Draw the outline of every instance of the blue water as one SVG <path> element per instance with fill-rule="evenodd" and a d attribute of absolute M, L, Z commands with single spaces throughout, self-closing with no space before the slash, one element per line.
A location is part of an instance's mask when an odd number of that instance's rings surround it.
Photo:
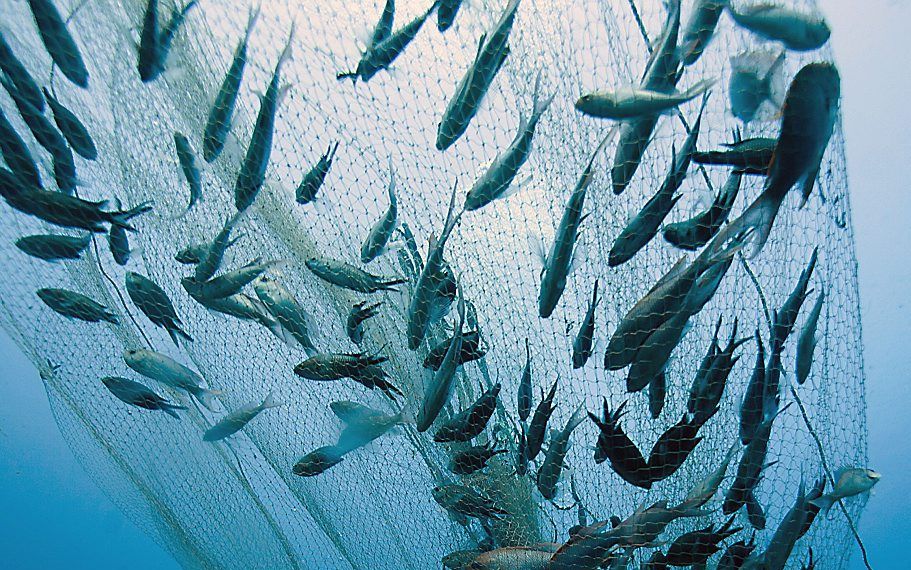
<path fill-rule="evenodd" d="M 911 3 L 892 0 L 829 0 L 821 2 L 834 30 L 832 39 L 843 78 L 844 112 L 849 172 L 858 250 L 866 365 L 871 466 L 884 474 L 863 516 L 860 529 L 875 569 L 907 568 L 905 539 L 911 535 L 908 490 L 911 485 L 911 413 L 911 361 L 907 344 L 911 334 L 911 308 L 907 301 L 911 279 L 911 193 L 908 189 L 906 166 L 911 156 L 911 111 L 907 103 L 911 80 L 907 66 L 895 62 L 907 55 L 911 40 L 904 39 L 911 21 Z M 1 335 L 0 350 L 0 567 L 17 569 L 60 568 L 129 568 L 133 570 L 178 568 L 169 555 L 130 523 L 84 474 L 56 429 L 38 375 L 5 335 Z M 851 569 L 864 568 L 856 548 L 844 555 L 852 557 Z"/>

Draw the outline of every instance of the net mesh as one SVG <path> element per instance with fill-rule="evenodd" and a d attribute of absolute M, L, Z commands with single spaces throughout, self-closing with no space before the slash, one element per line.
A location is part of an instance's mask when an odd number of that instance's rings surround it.
<path fill-rule="evenodd" d="M 659 235 L 627 263 L 608 269 L 607 254 L 613 241 L 662 181 L 687 132 L 680 115 L 663 115 L 630 187 L 620 196 L 609 191 L 612 145 L 597 158 L 574 270 L 552 318 L 539 319 L 536 310 L 541 271 L 528 237 L 550 244 L 570 191 L 610 123 L 581 116 L 572 105 L 581 92 L 638 81 L 650 54 L 645 34 L 657 39 L 666 16 L 661 2 L 523 0 L 509 38 L 510 54 L 464 136 L 444 153 L 433 148 L 440 116 L 477 51 L 479 37 L 499 20 L 505 1 L 465 1 L 452 28 L 439 34 L 433 15 L 400 57 L 368 82 L 337 81 L 336 73 L 353 69 L 385 2 L 264 2 L 249 44 L 248 61 L 230 136 L 223 156 L 202 168 L 203 199 L 185 215 L 189 191 L 174 149 L 173 133 L 184 132 L 198 152 L 206 117 L 249 18 L 246 5 L 203 1 L 188 16 L 176 35 L 163 77 L 141 84 L 136 71 L 136 48 L 146 4 L 143 0 L 90 0 L 68 23 L 90 71 L 90 89 L 79 89 L 52 69 L 26 3 L 8 3 L 0 30 L 26 67 L 88 126 L 100 153 L 97 162 L 77 160 L 80 197 L 99 200 L 117 197 L 127 206 L 154 199 L 154 210 L 135 219 L 134 254 L 124 269 L 113 260 L 100 233 L 80 260 L 52 263 L 27 256 L 13 245 L 23 235 L 62 231 L 5 206 L 1 210 L 2 324 L 41 370 L 56 421 L 87 471 L 124 511 L 188 568 L 434 568 L 452 551 L 477 548 L 488 530 L 448 515 L 430 495 L 434 485 L 458 481 L 483 492 L 511 514 L 488 529 L 497 547 L 566 541 L 582 504 L 590 522 L 630 513 L 661 498 L 675 504 L 720 461 L 735 440 L 740 407 L 756 355 L 756 342 L 742 345 L 718 413 L 698 432 L 704 439 L 676 474 L 646 490 L 633 487 L 591 457 L 598 429 L 587 420 L 573 433 L 556 499 L 546 502 L 535 488 L 536 462 L 525 477 L 514 475 L 518 420 L 514 409 L 529 338 L 535 406 L 556 378 L 560 379 L 550 428 L 562 428 L 578 405 L 597 413 L 605 397 L 613 409 L 628 400 L 622 426 L 643 453 L 684 414 L 691 382 L 721 315 L 723 339 L 737 318 L 742 336 L 758 328 L 769 338 L 762 303 L 745 264 L 737 260 L 676 349 L 667 370 L 667 400 L 659 419 L 650 418 L 646 393 L 626 394 L 625 371 L 606 371 L 600 360 L 608 337 L 626 313 L 682 255 Z M 404 392 L 404 408 L 417 411 L 431 375 L 421 364 L 429 346 L 451 334 L 457 311 L 433 327 L 420 351 L 408 351 L 405 327 L 415 278 L 396 291 L 363 295 L 325 283 L 305 267 L 304 260 L 317 255 L 358 264 L 362 240 L 388 205 L 389 163 L 395 172 L 399 217 L 422 244 L 441 232 L 453 183 L 462 195 L 517 132 L 520 115 L 529 116 L 537 73 L 543 94 L 557 95 L 535 132 L 532 151 L 519 176 L 530 178 L 515 195 L 464 215 L 445 248 L 487 355 L 458 369 L 455 392 L 442 417 L 465 408 L 494 383 L 502 383 L 497 411 L 475 443 L 495 442 L 509 451 L 478 472 L 461 478 L 446 470 L 453 449 L 406 425 L 347 455 L 343 462 L 316 477 L 298 478 L 290 469 L 304 453 L 334 443 L 342 426 L 327 404 L 350 399 L 392 414 L 399 406 L 351 381 L 311 382 L 292 371 L 308 355 L 258 325 L 206 311 L 180 285 L 192 269 L 173 260 L 179 248 L 211 240 L 234 212 L 234 186 L 261 100 L 293 21 L 292 57 L 281 70 L 290 91 L 279 107 L 265 186 L 236 228 L 243 237 L 224 257 L 223 272 L 258 258 L 285 261 L 269 273 L 292 292 L 307 314 L 314 343 L 321 351 L 380 353 L 392 382 Z M 749 263 L 771 310 L 782 306 L 816 246 L 820 256 L 810 287 L 826 294 L 811 377 L 798 391 L 831 467 L 866 464 L 866 427 L 856 268 L 841 128 L 837 126 L 808 206 L 799 210 L 797 192 L 787 198 L 767 247 Z M 792 504 L 801 479 L 810 484 L 821 472 L 819 451 L 795 405 L 775 421 L 765 473 L 756 493 L 768 516 L 768 529 L 755 536 L 764 545 Z M 733 55 L 771 48 L 723 16 L 710 47 L 680 82 L 718 78 L 704 113 L 699 148 L 717 149 L 740 123 L 729 113 L 726 92 Z M 186 393 L 141 377 L 126 367 L 121 354 L 131 348 L 152 348 L 198 370 L 208 388 L 221 391 L 214 413 L 199 407 Z M 176 345 L 131 302 L 124 285 L 127 270 L 145 275 L 163 288 L 194 341 Z M 843 516 L 820 517 L 795 550 L 791 565 L 797 568 L 812 545 L 820 568 L 846 567 L 851 537 Z M 65 320 L 34 295 L 39 286 L 78 290 L 120 315 L 121 326 Z M 169 400 L 189 406 L 180 421 L 118 402 L 99 379 L 119 375 L 146 383 Z M 699 213 L 728 176 L 725 169 L 692 166 L 668 223 Z M 226 443 L 206 443 L 200 436 L 218 417 L 271 393 L 283 406 L 264 412 Z M 586 367 L 573 371 L 570 349 L 598 278 L 603 299 L 596 311 L 596 351 Z M 314 203 L 298 205 L 294 191 L 311 166 L 337 141 L 338 154 Z M 344 325 L 354 302 L 383 301 L 378 315 L 366 321 L 359 348 L 348 339 Z M 0 105 L 52 182 L 50 163 L 4 94 Z M 776 136 L 779 121 L 772 107 L 744 128 L 743 136 Z M 788 79 L 805 63 L 831 57 L 827 49 L 788 55 L 781 74 Z M 400 252 L 391 251 L 368 265 L 370 273 L 401 276 Z M 736 216 L 761 191 L 763 178 L 747 176 L 732 210 Z M 708 517 L 674 522 L 664 538 L 725 520 L 719 509 Z M 394 30 L 425 12 L 427 2 L 397 1 Z M 784 386 L 793 381 L 794 339 L 784 348 Z M 691 125 L 699 100 L 679 108 Z M 847 509 L 856 519 L 864 501 L 854 500 Z M 813 295 L 797 321 L 797 331 L 805 321 Z M 694 3 L 684 1 L 684 23 Z M 749 528 L 742 509 L 736 524 Z M 64 15 L 77 6 L 62 2 Z"/>

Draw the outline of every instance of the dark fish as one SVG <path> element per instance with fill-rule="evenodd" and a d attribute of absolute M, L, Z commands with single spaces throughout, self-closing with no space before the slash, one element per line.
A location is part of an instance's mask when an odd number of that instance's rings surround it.
<path fill-rule="evenodd" d="M 749 523 L 755 530 L 764 530 L 766 527 L 766 515 L 761 505 L 755 495 L 755 490 L 754 490 L 746 494 L 745 503 Z"/>
<path fill-rule="evenodd" d="M 603 403 L 603 420 L 589 412 L 589 416 L 600 430 L 595 450 L 595 463 L 601 463 L 608 459 L 612 468 L 624 481 L 644 489 L 650 489 L 652 485 L 650 469 L 640 450 L 624 432 L 619 422 L 625 413 L 626 401 L 613 412 L 609 409 L 606 397 Z"/>
<path fill-rule="evenodd" d="M 327 445 L 319 448 L 301 457 L 293 466 L 292 471 L 294 474 L 302 477 L 312 477 L 323 473 L 343 460 L 345 453 L 343 449 L 333 445 Z"/>
<path fill-rule="evenodd" d="M 797 353 L 795 363 L 795 376 L 799 384 L 804 384 L 809 376 L 813 361 L 813 357 L 817 342 L 816 335 L 816 331 L 824 300 L 825 295 L 825 291 L 820 291 L 812 309 L 799 335 L 797 346 Z"/>
<path fill-rule="evenodd" d="M 593 346 L 595 326 L 595 312 L 599 303 L 598 292 L 598 280 L 595 281 L 591 300 L 582 323 L 573 344 L 572 358 L 573 368 L 578 369 L 584 367 L 593 352 Z"/>
<path fill-rule="evenodd" d="M 702 365 L 691 387 L 687 405 L 687 409 L 696 425 L 704 425 L 719 409 L 720 404 L 726 385 L 728 377 L 741 356 L 733 357 L 734 351 L 749 339 L 736 339 L 738 322 L 735 317 L 729 341 L 726 347 L 722 350 L 717 344 L 717 336 L 718 328 L 716 328 L 716 335 L 712 342 L 713 345 Z M 721 319 L 719 318 L 718 324 L 720 328 Z"/>
<path fill-rule="evenodd" d="M 495 445 L 492 441 L 485 445 L 473 446 L 454 454 L 449 464 L 449 469 L 454 473 L 460 475 L 469 475 L 486 467 L 489 460 L 495 456 L 501 454 L 506 453 L 507 449 L 494 449 Z"/>
<path fill-rule="evenodd" d="M 694 531 L 686 533 L 678 537 L 671 545 L 666 556 L 666 563 L 672 566 L 691 566 L 705 564 L 710 557 L 721 549 L 720 545 L 725 539 L 742 530 L 742 527 L 732 528 L 734 521 L 733 515 L 716 531 L 713 525 Z"/>
<path fill-rule="evenodd" d="M 54 121 L 73 151 L 85 159 L 94 161 L 97 157 L 97 150 L 93 140 L 87 129 L 74 113 L 57 100 L 47 89 L 43 87 L 43 94 L 53 112 Z M 36 106 L 39 110 L 43 108 Z"/>
<path fill-rule="evenodd" d="M 732 166 L 736 173 L 759 175 L 767 175 L 778 140 L 777 138 L 752 138 L 721 145 L 727 150 L 702 152 L 698 151 L 693 154 L 693 161 L 699 164 Z"/>
<path fill-rule="evenodd" d="M 522 422 L 526 421 L 531 413 L 532 402 L 533 398 L 532 384 L 531 358 L 528 337 L 525 341 L 526 355 L 526 361 L 517 391 L 517 410 L 519 418 Z"/>
<path fill-rule="evenodd" d="M 48 53 L 61 71 L 71 82 L 83 88 L 87 88 L 89 76 L 79 50 L 68 30 L 65 22 L 51 0 L 28 0 L 40 36 Z"/>
<path fill-rule="evenodd" d="M 397 291 L 395 286 L 403 283 L 407 280 L 400 278 L 386 278 L 371 274 L 347 263 L 327 258 L 312 257 L 305 262 L 306 267 L 318 277 L 331 284 L 358 292 L 368 294 L 380 291 Z"/>
<path fill-rule="evenodd" d="M 545 436 L 547 424 L 554 410 L 554 405 L 553 403 L 559 378 L 557 378 L 546 396 L 539 403 L 534 412 L 527 434 L 527 450 L 529 460 L 534 460 L 539 453 L 543 444 Z"/>
<path fill-rule="evenodd" d="M 718 563 L 717 570 L 740 570 L 745 562 L 756 548 L 752 538 L 749 542 L 742 540 L 735 542 L 728 546 Z"/>
<path fill-rule="evenodd" d="M 181 328 L 182 322 L 177 315 L 172 303 L 166 292 L 158 285 L 147 277 L 134 272 L 126 272 L 126 290 L 133 302 L 149 319 L 155 325 L 165 329 L 175 344 L 179 346 L 178 341 L 178 335 L 186 341 L 193 341 L 192 337 Z"/>
<path fill-rule="evenodd" d="M 807 266 L 802 272 L 794 289 L 773 317 L 773 347 L 783 347 L 787 339 L 793 331 L 800 310 L 809 293 L 808 288 L 809 281 L 812 276 L 817 260 L 818 246 L 813 251 Z"/>
<path fill-rule="evenodd" d="M 758 328 L 755 333 L 757 345 L 757 356 L 752 375 L 747 387 L 746 393 L 740 407 L 740 418 L 739 431 L 741 442 L 745 445 L 749 444 L 754 435 L 763 421 L 763 404 L 765 393 L 765 351 Z"/>
<path fill-rule="evenodd" d="M 653 377 L 648 386 L 649 408 L 652 419 L 657 419 L 660 415 L 664 406 L 667 388 L 666 383 L 666 373 L 663 371 Z"/>
<path fill-rule="evenodd" d="M 36 188 L 41 188 L 41 180 L 37 165 L 23 140 L 8 121 L 1 108 L 0 110 L 0 151 L 6 164 L 10 170 L 3 170 L 3 172 L 15 176 L 10 180 L 1 181 L 6 184 L 13 184 L 13 188 L 19 188 L 20 182 Z M 4 196 L 9 189 L 5 189 Z"/>
<path fill-rule="evenodd" d="M 720 229 L 727 219 L 739 192 L 743 174 L 735 171 L 730 174 L 724 187 L 716 196 L 711 206 L 706 210 L 689 219 L 679 222 L 668 224 L 663 228 L 663 235 L 666 240 L 676 247 L 687 250 L 694 251 L 706 244 Z"/>
<path fill-rule="evenodd" d="M 42 97 L 42 93 L 34 79 L 16 56 L 12 49 L 6 41 L 2 33 L 0 33 L 0 70 L 7 76 L 24 98 L 25 98 L 35 107 L 43 111 L 45 103 Z"/>
<path fill-rule="evenodd" d="M 128 236 L 126 231 L 123 227 L 113 224 L 109 227 L 108 240 L 109 249 L 115 262 L 122 266 L 126 265 L 130 257 L 131 253 Z M 117 199 L 114 204 L 120 209 L 120 203 Z"/>
<path fill-rule="evenodd" d="M 91 322 L 106 321 L 113 324 L 120 324 L 117 316 L 106 307 L 86 296 L 70 290 L 51 288 L 37 289 L 37 295 L 46 305 L 59 314 L 66 317 Z"/>
<path fill-rule="evenodd" d="M 481 433 L 486 427 L 496 408 L 497 399 L 502 386 L 498 383 L 485 392 L 473 403 L 469 407 L 454 415 L 439 428 L 434 435 L 434 442 L 465 442 L 469 441 Z"/>
<path fill-rule="evenodd" d="M 60 235 L 37 235 L 27 236 L 16 240 L 15 245 L 22 251 L 31 256 L 48 261 L 55 261 L 67 259 L 71 260 L 80 259 L 82 253 L 91 241 L 91 234 L 77 237 Z"/>
<path fill-rule="evenodd" d="M 682 419 L 663 433 L 656 442 L 653 447 L 648 460 L 649 476 L 653 483 L 664 480 L 674 474 L 682 465 L 703 438 L 698 436 L 699 425 L 684 415 Z"/>
<path fill-rule="evenodd" d="M 735 478 L 725 497 L 722 507 L 722 512 L 726 515 L 734 514 L 744 505 L 758 484 L 763 470 L 767 467 L 766 460 L 769 441 L 774 420 L 780 412 L 780 410 L 762 422 L 746 447 L 741 457 Z"/>
<path fill-rule="evenodd" d="M 190 197 L 187 212 L 202 198 L 202 192 L 200 171 L 195 163 L 195 154 L 186 136 L 179 132 L 174 132 L 174 139 L 175 147 L 181 169 L 190 189 Z"/>
<path fill-rule="evenodd" d="M 486 354 L 486 350 L 480 346 L 480 332 L 476 330 L 463 333 L 461 350 L 457 360 L 460 365 L 469 362 L 477 360 L 481 358 Z M 449 337 L 433 347 L 428 353 L 423 362 L 423 367 L 436 371 L 438 370 L 453 339 Z"/>
<path fill-rule="evenodd" d="M 439 0 L 437 17 L 438 15 L 437 27 L 440 32 L 444 32 L 451 27 L 460 8 L 464 0 Z"/>
<path fill-rule="evenodd" d="M 349 354 L 335 353 L 321 353 L 313 356 L 295 366 L 294 373 L 303 378 L 318 381 L 330 381 L 353 377 L 360 374 L 369 366 L 378 365 L 389 359 L 381 356 L 371 356 L 364 353 L 353 353 Z"/>
<path fill-rule="evenodd" d="M 186 410 L 187 407 L 170 403 L 143 384 L 121 377 L 106 377 L 101 380 L 107 389 L 118 399 L 130 405 L 150 410 L 161 410 L 176 419 L 180 419 L 175 410 Z"/>
<path fill-rule="evenodd" d="M 355 344 L 359 344 L 363 339 L 363 330 L 362 326 L 363 322 L 378 314 L 377 308 L 383 303 L 379 302 L 371 305 L 364 301 L 355 304 L 349 312 L 346 322 L 346 332 L 348 336 Z"/>
<path fill-rule="evenodd" d="M 169 21 L 159 33 L 158 22 L 158 0 L 149 0 L 144 16 L 143 26 L 140 39 L 138 67 L 140 77 L 143 82 L 149 82 L 161 75 L 165 68 L 173 39 L 190 10 L 197 4 L 198 0 L 191 0 L 181 9 L 175 4 Z"/>
<path fill-rule="evenodd" d="M 468 487 L 452 484 L 436 486 L 432 491 L 432 495 L 435 501 L 447 510 L 469 517 L 498 519 L 509 514 L 506 510 L 497 507 L 493 500 Z"/>
<path fill-rule="evenodd" d="M 317 193 L 321 187 L 332 165 L 339 144 L 337 141 L 334 145 L 330 146 L 327 150 L 311 168 L 303 178 L 296 191 L 296 201 L 300 204 L 307 204 L 316 199 Z"/>

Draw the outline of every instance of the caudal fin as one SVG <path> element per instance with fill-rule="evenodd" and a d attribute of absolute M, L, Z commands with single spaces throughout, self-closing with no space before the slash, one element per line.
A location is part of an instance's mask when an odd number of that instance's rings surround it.
<path fill-rule="evenodd" d="M 152 210 L 152 202 L 144 202 L 131 209 L 111 212 L 109 216 L 109 220 L 111 223 L 129 231 L 135 231 L 137 230 L 128 223 L 132 218 Z"/>
<path fill-rule="evenodd" d="M 174 404 L 164 403 L 161 406 L 161 410 L 176 419 L 180 419 L 179 415 L 177 414 L 175 410 L 184 410 L 188 409 L 184 406 Z"/>
<path fill-rule="evenodd" d="M 190 391 L 193 396 L 205 407 L 210 411 L 214 411 L 213 407 L 216 397 L 222 393 L 216 390 L 210 390 L 198 387 Z"/>
<path fill-rule="evenodd" d="M 829 511 L 837 500 L 831 495 L 823 495 L 819 497 L 810 501 L 810 504 L 818 508 L 825 514 L 829 512 Z"/>

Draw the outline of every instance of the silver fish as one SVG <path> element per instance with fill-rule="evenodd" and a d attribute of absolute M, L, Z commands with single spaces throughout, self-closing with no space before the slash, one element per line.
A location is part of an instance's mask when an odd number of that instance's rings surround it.
<path fill-rule="evenodd" d="M 113 324 L 119 324 L 119 318 L 106 307 L 86 296 L 79 293 L 64 289 L 48 288 L 37 289 L 37 295 L 46 305 L 59 314 L 66 317 L 91 322 L 106 321 Z"/>
<path fill-rule="evenodd" d="M 206 389 L 201 386 L 203 379 L 199 374 L 165 355 L 154 351 L 142 349 L 126 349 L 123 354 L 124 362 L 133 370 L 143 376 L 157 381 L 176 389 L 184 390 L 195 398 L 211 411 L 214 404 L 214 397 L 221 393 L 218 391 Z"/>
<path fill-rule="evenodd" d="M 388 209 L 376 222 L 371 229 L 365 241 L 362 246 L 360 256 L 362 263 L 366 264 L 372 261 L 385 252 L 390 239 L 397 225 L 398 208 L 395 193 L 395 188 L 394 173 L 392 169 L 390 160 L 390 182 L 388 188 L 388 194 L 390 202 Z"/>
<path fill-rule="evenodd" d="M 881 475 L 873 470 L 860 468 L 846 468 L 837 472 L 835 476 L 835 485 L 833 491 L 811 501 L 811 504 L 826 512 L 830 509 L 835 502 L 869 491 L 880 480 Z"/>
<path fill-rule="evenodd" d="M 565 463 L 565 457 L 569 449 L 571 433 L 586 419 L 585 406 L 580 406 L 571 416 L 563 430 L 553 433 L 543 462 L 538 472 L 536 480 L 537 488 L 545 499 L 552 500 L 556 497 L 557 486 Z"/>
<path fill-rule="evenodd" d="M 302 307 L 289 290 L 269 276 L 263 275 L 255 280 L 253 286 L 256 295 L 266 308 L 275 318 L 294 338 L 305 350 L 315 352 L 315 347 L 310 337 L 310 332 L 307 325 L 308 318 Z"/>
<path fill-rule="evenodd" d="M 574 370 L 584 367 L 593 352 L 593 346 L 595 326 L 595 312 L 600 300 L 598 297 L 598 278 L 595 281 L 591 300 L 582 323 L 573 343 L 572 360 Z"/>
<path fill-rule="evenodd" d="M 796 51 L 810 51 L 818 49 L 828 42 L 831 31 L 826 21 L 821 15 L 796 11 L 790 8 L 765 2 L 760 2 L 730 10 L 730 14 L 737 24 L 767 39 L 781 42 L 789 49 Z"/>
<path fill-rule="evenodd" d="M 211 442 L 224 439 L 234 434 L 242 429 L 258 415 L 266 409 L 280 406 L 284 404 L 273 401 L 271 392 L 262 402 L 256 402 L 247 404 L 225 416 L 206 431 L 203 436 L 203 440 Z"/>
<path fill-rule="evenodd" d="M 692 7 L 693 12 L 687 23 L 678 51 L 680 59 L 685 66 L 691 66 L 698 60 L 713 38 L 720 16 L 729 5 L 729 0 L 698 0 Z"/>
<path fill-rule="evenodd" d="M 755 117 L 760 106 L 766 101 L 773 101 L 773 83 L 785 60 L 785 53 L 783 50 L 770 64 L 761 62 L 762 54 L 747 53 L 735 57 L 731 59 L 732 72 L 728 90 L 732 114 L 746 123 L 751 122 Z M 760 69 L 766 70 L 760 74 Z"/>
<path fill-rule="evenodd" d="M 426 388 L 421 407 L 417 416 L 417 430 L 421 432 L 426 431 L 436 419 L 444 406 L 448 403 L 451 397 L 455 373 L 459 365 L 459 356 L 462 346 L 462 335 L 465 319 L 465 300 L 460 294 L 458 306 L 458 312 L 459 316 L 453 336 L 440 367 L 435 372 L 433 378 Z"/>
<path fill-rule="evenodd" d="M 183 286 L 192 296 L 213 299 L 227 297 L 238 293 L 247 285 L 274 266 L 284 263 L 283 261 L 276 261 L 260 263 L 257 259 L 238 269 L 223 274 L 201 283 L 192 277 L 186 277 L 180 280 Z"/>
<path fill-rule="evenodd" d="M 191 246 L 177 254 L 185 260 L 177 259 L 182 263 L 197 263 L 194 273 L 195 281 L 203 282 L 212 278 L 218 270 L 228 248 L 235 244 L 242 236 L 231 238 L 231 234 L 241 214 L 236 214 L 226 221 L 222 229 L 210 243 L 195 247 Z"/>
<path fill-rule="evenodd" d="M 640 87 L 627 87 L 612 91 L 600 91 L 582 95 L 575 104 L 575 108 L 583 114 L 594 117 L 618 120 L 636 118 L 645 115 L 652 115 L 672 111 L 680 105 L 696 98 L 708 91 L 714 83 L 713 79 L 699 82 L 683 92 L 675 93 L 667 93 L 645 89 Z"/>
<path fill-rule="evenodd" d="M 308 269 L 321 279 L 333 285 L 358 292 L 368 294 L 380 291 L 397 291 L 396 286 L 407 281 L 403 278 L 387 278 L 371 274 L 354 266 L 344 262 L 328 258 L 312 257 L 304 262 Z"/>

